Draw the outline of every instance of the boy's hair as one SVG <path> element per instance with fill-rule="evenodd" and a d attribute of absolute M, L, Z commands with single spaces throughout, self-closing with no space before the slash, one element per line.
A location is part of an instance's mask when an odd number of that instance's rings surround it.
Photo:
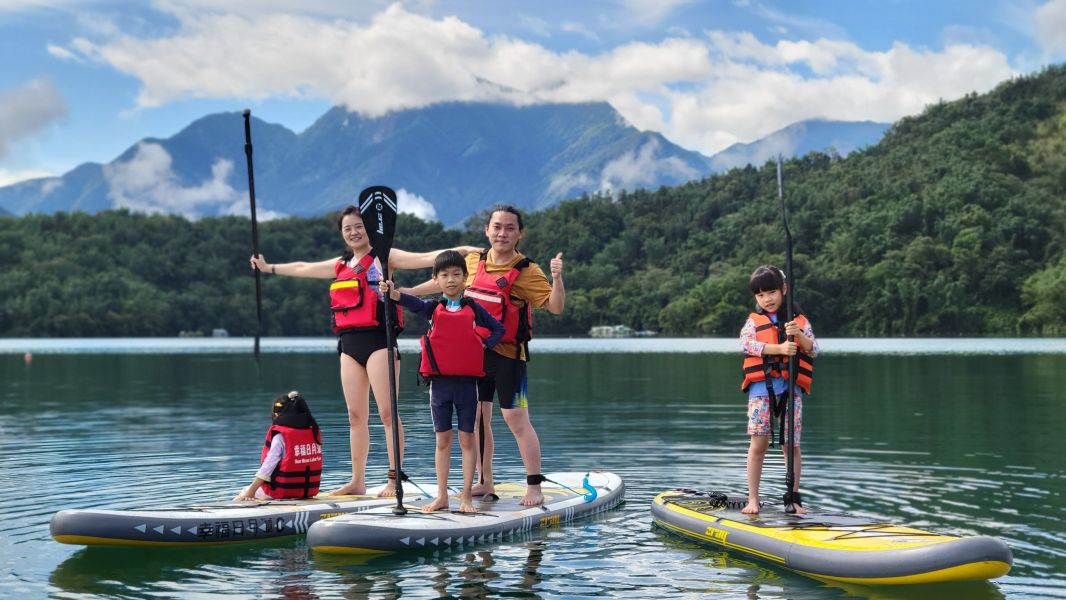
<path fill-rule="evenodd" d="M 461 269 L 464 276 L 468 276 L 468 271 L 464 257 L 458 252 L 454 250 L 444 250 L 435 257 L 431 275 L 435 276 L 440 272 L 447 268 L 453 267 L 457 267 Z"/>
<path fill-rule="evenodd" d="M 753 296 L 761 292 L 766 292 L 784 289 L 785 276 L 782 270 L 772 265 L 764 265 L 757 268 L 752 274 L 749 283 L 749 290 Z"/>

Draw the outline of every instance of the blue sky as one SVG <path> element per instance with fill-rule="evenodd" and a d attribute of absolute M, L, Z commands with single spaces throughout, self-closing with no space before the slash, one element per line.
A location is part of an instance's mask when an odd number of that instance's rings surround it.
<path fill-rule="evenodd" d="M 203 114 L 251 108 L 257 116 L 300 132 L 334 104 L 370 115 L 442 101 L 479 100 L 516 103 L 608 101 L 635 127 L 659 131 L 679 145 L 710 155 L 734 142 L 754 140 L 799 120 L 811 118 L 888 121 L 916 113 L 931 102 L 989 90 L 1001 81 L 1066 59 L 1066 0 L 970 1 L 853 0 L 776 2 L 755 0 L 472 1 L 336 2 L 325 0 L 160 0 L 152 2 L 77 0 L 0 0 L 0 52 L 5 58 L 0 74 L 0 185 L 32 177 L 58 175 L 85 161 L 109 162 L 142 137 L 169 137 Z"/>

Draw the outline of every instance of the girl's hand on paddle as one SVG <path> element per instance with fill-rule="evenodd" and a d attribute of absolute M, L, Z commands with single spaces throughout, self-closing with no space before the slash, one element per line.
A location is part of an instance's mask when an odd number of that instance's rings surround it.
<path fill-rule="evenodd" d="M 553 279 L 561 278 L 563 271 L 563 253 L 559 252 L 550 262 L 550 271 Z"/>
<path fill-rule="evenodd" d="M 789 321 L 785 326 L 786 335 L 793 336 L 802 335 L 802 331 L 795 321 Z"/>
<path fill-rule="evenodd" d="M 263 255 L 259 254 L 257 255 L 253 255 L 250 259 L 250 264 L 253 269 L 258 268 L 262 272 L 267 272 L 268 268 L 268 265 Z"/>
<path fill-rule="evenodd" d="M 797 351 L 797 344 L 794 342 L 787 341 L 779 344 L 782 355 L 792 356 L 796 355 Z"/>

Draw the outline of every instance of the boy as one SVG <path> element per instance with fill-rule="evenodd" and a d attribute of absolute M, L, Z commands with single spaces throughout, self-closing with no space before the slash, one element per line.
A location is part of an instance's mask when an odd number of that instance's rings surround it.
<path fill-rule="evenodd" d="M 453 407 L 458 418 L 459 442 L 462 454 L 463 484 L 459 512 L 475 512 L 471 492 L 475 460 L 474 427 L 477 409 L 477 381 L 484 373 L 484 352 L 495 345 L 505 332 L 503 326 L 477 303 L 464 297 L 465 282 L 468 273 L 465 260 L 457 251 L 449 250 L 440 253 L 434 260 L 432 279 L 444 293 L 440 299 L 426 301 L 393 289 L 391 281 L 381 282 L 381 290 L 403 306 L 430 319 L 430 330 L 421 338 L 422 354 L 419 373 L 430 381 L 431 410 L 436 436 L 435 462 L 438 485 L 438 497 L 422 508 L 425 513 L 449 508 L 448 483 L 451 456 Z M 486 339 L 475 331 L 476 326 L 491 331 Z"/>

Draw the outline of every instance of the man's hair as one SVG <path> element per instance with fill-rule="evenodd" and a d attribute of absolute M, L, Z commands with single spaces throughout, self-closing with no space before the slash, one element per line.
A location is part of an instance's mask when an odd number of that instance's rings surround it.
<path fill-rule="evenodd" d="M 516 216 L 518 224 L 519 231 L 522 231 L 524 227 L 521 214 L 517 208 L 511 205 L 497 204 L 489 214 L 486 222 L 486 226 L 491 223 L 492 215 L 496 212 L 507 212 Z"/>

